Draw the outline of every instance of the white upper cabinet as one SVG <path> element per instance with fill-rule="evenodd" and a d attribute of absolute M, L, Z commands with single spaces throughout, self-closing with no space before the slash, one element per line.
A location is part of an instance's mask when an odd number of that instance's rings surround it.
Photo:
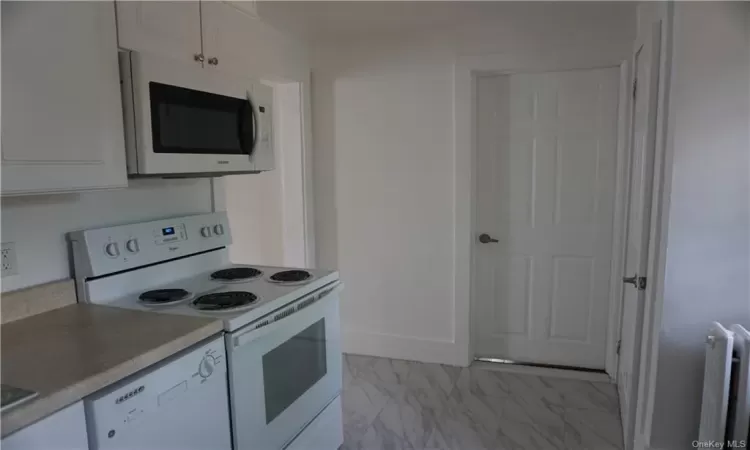
<path fill-rule="evenodd" d="M 127 186 L 127 182 L 115 23 L 115 8 L 113 2 L 16 2 L 4 1 L 0 3 L 2 20 L 2 195 L 63 192 Z"/>
<path fill-rule="evenodd" d="M 268 38 L 266 27 L 251 11 L 255 11 L 255 3 L 251 1 L 228 2 L 214 1 L 171 2 L 167 1 L 123 1 L 117 1 L 118 44 L 120 48 L 148 53 L 199 64 L 206 68 L 233 74 L 243 78 L 262 78 L 264 67 L 258 67 L 258 59 L 276 63 L 276 59 L 262 40 Z"/>
<path fill-rule="evenodd" d="M 122 48 L 156 54 L 167 57 L 201 64 L 202 47 L 201 30 L 201 5 L 200 1 L 182 2 L 160 1 L 117 1 L 118 46 Z"/>
<path fill-rule="evenodd" d="M 230 5 L 220 2 L 202 2 L 202 17 L 203 47 L 206 59 L 206 67 L 212 68 L 245 76 L 250 76 L 252 50 L 255 36 L 253 36 L 254 19 L 243 12 Z"/>

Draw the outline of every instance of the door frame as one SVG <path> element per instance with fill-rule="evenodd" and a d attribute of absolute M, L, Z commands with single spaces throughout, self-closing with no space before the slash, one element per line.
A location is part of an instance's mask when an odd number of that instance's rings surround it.
<path fill-rule="evenodd" d="M 660 331 L 661 332 L 664 283 L 666 271 L 665 259 L 668 229 L 667 213 L 669 209 L 670 199 L 673 156 L 672 133 L 673 129 L 669 112 L 671 105 L 670 95 L 672 54 L 672 19 L 674 5 L 670 3 L 665 6 L 664 20 L 656 20 L 645 25 L 660 29 L 660 40 L 656 43 L 660 48 L 660 58 L 658 72 L 657 108 L 651 219 L 647 277 L 649 281 L 644 296 L 644 318 L 641 347 L 638 388 L 633 436 L 635 449 L 649 449 L 654 404 Z M 636 41 L 641 40 L 642 36 L 637 36 Z"/>
<path fill-rule="evenodd" d="M 605 371 L 613 381 L 617 381 L 617 371 L 619 363 L 619 345 L 621 334 L 621 321 L 623 305 L 623 284 L 621 280 L 626 261 L 628 214 L 630 182 L 630 160 L 632 151 L 631 145 L 633 102 L 632 93 L 634 77 L 632 67 L 632 63 L 629 59 L 621 64 L 620 106 L 618 110 L 618 139 L 616 181 L 616 193 L 613 223 L 613 237 L 609 295 L 610 307 L 609 322 L 607 332 L 607 351 L 605 363 Z"/>
<path fill-rule="evenodd" d="M 659 134 L 660 112 L 660 102 L 663 77 L 661 69 L 664 57 L 662 53 L 663 31 L 661 21 L 657 21 L 646 28 L 648 34 L 639 33 L 634 42 L 632 57 L 630 79 L 635 80 L 637 73 L 634 60 L 638 50 L 650 41 L 653 46 L 652 51 L 658 54 L 657 65 L 650 69 L 656 78 L 655 85 L 650 86 L 650 97 L 646 99 L 649 105 L 646 115 L 653 116 L 653 121 L 648 123 L 647 127 L 653 127 L 653 141 L 654 151 L 653 156 L 651 204 L 650 218 L 648 226 L 649 234 L 646 251 L 647 265 L 645 273 L 639 276 L 646 276 L 649 281 L 643 293 L 643 311 L 640 323 L 625 324 L 622 320 L 617 329 L 618 341 L 623 329 L 630 326 L 636 327 L 636 334 L 640 333 L 639 346 L 633 349 L 633 360 L 638 362 L 638 371 L 632 374 L 635 378 L 635 391 L 630 393 L 636 395 L 636 402 L 629 405 L 630 436 L 625 435 L 628 430 L 623 429 L 623 435 L 630 438 L 631 445 L 636 441 L 640 431 L 638 420 L 643 413 L 642 385 L 644 381 L 646 357 L 650 350 L 648 343 L 649 326 L 653 323 L 654 286 L 658 283 L 656 278 L 655 255 L 660 237 L 657 233 L 661 217 L 658 200 L 661 194 L 662 178 L 660 171 L 664 153 L 664 146 L 660 144 Z M 630 96 L 628 139 L 632 137 L 634 129 L 634 97 Z M 620 282 L 620 314 L 624 306 L 625 285 Z M 627 250 L 627 232 L 623 237 L 624 245 L 622 257 L 623 264 L 625 263 Z M 618 354 L 615 376 L 619 375 L 619 366 L 622 361 Z M 639 86 L 652 80 L 639 80 Z M 625 450 L 632 449 L 625 441 Z M 628 146 L 631 152 L 633 143 L 629 141 Z M 626 418 L 622 416 L 623 428 Z M 618 396 L 623 394 L 618 387 Z M 630 176 L 628 176 L 628 185 L 630 188 Z M 652 63 L 655 56 L 651 54 Z M 620 276 L 627 275 L 621 271 Z M 626 214 L 625 221 L 629 220 Z M 633 193 L 629 192 L 628 198 Z"/>
<path fill-rule="evenodd" d="M 618 107 L 618 134 L 616 154 L 615 219 L 619 218 L 618 225 L 626 215 L 627 202 L 623 200 L 627 194 L 626 177 L 622 172 L 628 157 L 627 131 L 629 124 L 620 121 L 627 116 L 631 103 L 628 99 L 629 88 L 632 84 L 629 77 L 629 62 L 616 58 L 593 61 L 588 58 L 572 58 L 557 54 L 541 55 L 530 59 L 526 56 L 503 54 L 458 57 L 454 66 L 454 158 L 455 165 L 454 182 L 454 332 L 455 361 L 462 366 L 470 366 L 474 357 L 472 325 L 473 285 L 474 243 L 475 187 L 476 181 L 475 164 L 476 156 L 475 131 L 476 77 L 480 75 L 507 75 L 519 73 L 594 69 L 620 67 L 620 103 Z M 616 376 L 617 362 L 616 348 L 619 337 L 619 315 L 621 299 L 612 294 L 622 292 L 611 281 L 609 293 L 610 313 L 607 334 L 605 369 L 610 377 Z M 614 264 L 624 252 L 624 225 L 613 226 L 613 246 L 611 272 L 611 280 L 615 280 L 615 271 L 620 272 L 622 263 Z M 611 333 L 615 323 L 616 334 Z"/>

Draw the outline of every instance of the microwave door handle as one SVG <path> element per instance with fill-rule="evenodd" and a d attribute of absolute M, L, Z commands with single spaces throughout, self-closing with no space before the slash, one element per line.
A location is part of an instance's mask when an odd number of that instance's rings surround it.
<path fill-rule="evenodd" d="M 251 154 L 255 150 L 257 143 L 259 133 L 258 127 L 259 125 L 254 106 L 251 100 L 248 96 L 248 103 L 250 107 L 252 119 L 252 137 L 253 135 L 252 141 Z"/>
<path fill-rule="evenodd" d="M 244 101 L 240 108 L 237 117 L 237 122 L 238 138 L 240 146 L 243 152 L 249 156 L 253 154 L 255 147 L 255 138 L 256 140 L 255 125 L 256 120 L 255 117 L 254 108 L 249 96 L 248 96 L 245 103 Z M 251 112 L 251 120 L 249 124 L 250 126 L 251 138 L 249 142 L 250 146 L 247 148 L 248 141 L 246 140 L 247 120 L 247 112 L 248 108 Z"/>
<path fill-rule="evenodd" d="M 238 139 L 241 151 L 245 151 L 244 133 L 245 123 L 245 113 L 246 105 L 244 102 L 239 108 L 237 119 L 237 129 Z"/>
<path fill-rule="evenodd" d="M 342 290 L 344 285 L 338 281 L 334 286 L 326 289 L 321 292 L 316 292 L 302 300 L 294 303 L 297 305 L 303 304 L 310 299 L 315 299 L 300 309 L 295 309 L 291 312 L 276 320 L 266 325 L 263 325 L 264 320 L 259 320 L 254 324 L 250 325 L 251 329 L 237 334 L 232 337 L 233 348 L 240 347 L 255 340 L 258 334 L 270 330 L 276 329 L 282 325 L 288 318 L 301 311 L 311 305 L 319 302 L 329 296 Z M 286 308 L 282 308 L 276 313 L 269 314 L 270 317 L 280 314 Z"/>
<path fill-rule="evenodd" d="M 257 142 L 257 119 L 254 106 L 249 95 L 248 94 L 245 105 L 243 104 L 240 115 L 238 119 L 242 124 L 242 126 L 239 131 L 241 136 L 240 141 L 241 147 L 245 150 L 245 130 L 246 110 L 249 109 L 251 115 L 250 120 L 251 140 L 249 149 L 245 152 L 250 156 L 254 153 Z"/>

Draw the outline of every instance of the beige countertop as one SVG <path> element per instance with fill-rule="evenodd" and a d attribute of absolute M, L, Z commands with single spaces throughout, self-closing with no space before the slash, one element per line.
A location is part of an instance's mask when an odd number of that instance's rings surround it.
<path fill-rule="evenodd" d="M 222 331 L 222 322 L 218 320 L 129 310 L 97 305 L 73 304 L 0 325 L 1 343 L 2 383 L 39 392 L 38 397 L 1 413 L 3 437 L 34 422 L 103 388 Z"/>

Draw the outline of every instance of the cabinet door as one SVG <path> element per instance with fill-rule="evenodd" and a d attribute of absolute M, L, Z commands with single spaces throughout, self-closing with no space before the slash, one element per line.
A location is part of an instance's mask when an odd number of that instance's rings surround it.
<path fill-rule="evenodd" d="M 244 78 L 273 79 L 283 76 L 285 78 L 296 78 L 297 74 L 307 76 L 309 70 L 304 63 L 309 57 L 295 40 L 285 34 L 280 32 L 258 18 L 253 16 L 238 8 L 236 2 L 227 3 L 219 1 L 203 1 L 202 8 L 203 48 L 206 61 L 205 67 L 230 73 Z M 216 64 L 207 63 L 213 58 L 217 58 Z"/>
<path fill-rule="evenodd" d="M 2 450 L 10 450 L 49 449 L 72 450 L 84 450 L 89 448 L 83 402 L 79 401 L 51 415 L 8 436 L 2 440 Z"/>
<path fill-rule="evenodd" d="M 0 3 L 2 21 L 2 195 L 123 187 L 127 185 L 122 113 L 117 52 L 114 2 L 24 2 L 4 1 Z"/>
<path fill-rule="evenodd" d="M 238 9 L 225 3 L 214 1 L 204 1 L 202 7 L 203 47 L 206 60 L 205 67 L 212 69 L 234 74 L 246 78 L 250 76 L 252 68 L 251 62 L 257 43 L 257 32 L 253 29 L 258 27 L 257 20 Z"/>
<path fill-rule="evenodd" d="M 117 1 L 118 44 L 120 48 L 146 52 L 170 58 L 202 64 L 195 61 L 195 56 L 202 53 L 201 30 L 201 6 L 199 1 L 184 1 L 180 2 L 162 1 Z"/>

